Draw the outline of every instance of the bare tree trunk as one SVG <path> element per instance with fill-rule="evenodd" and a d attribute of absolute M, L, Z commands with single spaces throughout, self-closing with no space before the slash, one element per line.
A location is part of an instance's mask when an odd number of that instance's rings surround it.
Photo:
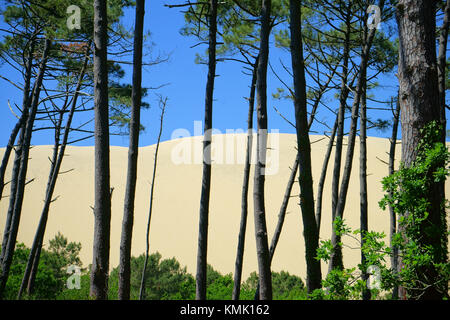
<path fill-rule="evenodd" d="M 339 101 L 340 102 L 337 119 L 337 127 L 334 166 L 332 180 L 332 221 L 334 221 L 336 213 L 336 209 L 339 196 L 339 185 L 341 168 L 342 154 L 344 130 L 345 110 L 347 106 L 347 99 L 349 94 L 349 90 L 347 86 L 348 76 L 349 72 L 348 68 L 350 57 L 350 45 L 351 23 L 351 12 L 350 7 L 348 7 L 345 19 L 345 35 L 343 56 L 342 63 L 341 85 Z M 330 262 L 329 267 L 329 271 L 336 267 L 342 268 L 342 266 L 336 265 L 332 265 Z"/>
<path fill-rule="evenodd" d="M 398 76 L 400 84 L 400 91 L 399 98 L 401 110 L 402 136 L 402 161 L 407 168 L 416 160 L 418 143 L 423 137 L 421 129 L 432 121 L 440 122 L 442 115 L 440 101 L 435 37 L 436 33 L 436 7 L 437 1 L 411 0 L 398 0 L 396 15 L 399 33 L 399 59 Z M 445 263 L 447 259 L 447 246 L 441 243 L 442 232 L 446 232 L 445 214 L 442 214 L 443 188 L 440 183 L 434 183 L 429 194 L 424 195 L 428 200 L 431 206 L 427 210 L 429 214 L 426 220 L 422 222 L 423 226 L 437 231 L 432 233 L 428 232 L 423 232 L 422 244 L 432 247 L 434 251 L 434 263 Z M 442 299 L 444 293 L 440 292 L 435 284 L 422 288 L 420 295 L 422 299 Z M 431 284 L 439 281 L 437 272 L 432 267 L 423 269 L 423 277 L 429 280 Z M 406 299 L 407 292 L 404 287 L 399 287 L 399 294 L 402 299 Z M 403 268 L 403 260 L 399 258 L 399 268 Z M 400 225 L 399 232 L 404 234 L 405 230 Z M 428 141 L 430 143 L 439 141 Z M 433 181 L 432 177 L 428 178 Z"/>
<path fill-rule="evenodd" d="M 20 169 L 17 178 L 17 187 L 13 213 L 11 217 L 8 239 L 5 251 L 3 255 L 2 266 L 2 272 L 0 276 L 0 298 L 2 298 L 6 285 L 15 248 L 22 208 L 25 187 L 29 153 L 34 122 L 39 103 L 40 92 L 44 75 L 46 69 L 48 56 L 50 48 L 50 40 L 46 39 L 38 74 L 33 90 L 33 95 L 31 101 L 31 107 L 29 116 L 27 120 L 25 132 L 23 138 L 22 149 L 20 157 Z"/>
<path fill-rule="evenodd" d="M 79 94 L 89 59 L 88 53 L 90 45 L 89 43 L 85 58 L 85 59 L 75 90 L 65 127 L 64 135 L 60 146 L 59 141 L 60 131 L 62 124 L 63 116 L 64 112 L 61 112 L 59 121 L 55 135 L 55 144 L 48 181 L 44 205 L 31 249 L 22 281 L 18 294 L 18 299 L 20 299 L 24 289 L 27 287 L 27 292 L 29 295 L 33 292 L 34 284 L 39 265 L 40 255 L 47 223 L 49 211 L 54 191 L 64 156 L 66 147 L 68 141 L 70 130 L 78 99 Z"/>
<path fill-rule="evenodd" d="M 107 0 L 94 0 L 94 101 L 95 123 L 95 188 L 94 211 L 94 227 L 93 258 L 91 270 L 90 287 L 90 295 L 93 299 L 100 300 L 106 300 L 108 292 L 108 282 L 110 247 L 111 196 L 110 183 L 109 127 L 108 80 L 107 49 L 108 41 Z"/>
<path fill-rule="evenodd" d="M 270 24 L 271 0 L 263 0 L 261 12 L 261 23 L 260 54 L 258 63 L 257 88 L 257 129 L 257 157 L 254 176 L 254 213 L 255 231 L 257 254 L 259 278 L 260 289 L 259 300 L 272 300 L 272 287 L 270 263 L 270 256 L 268 243 L 267 228 L 265 214 L 264 186 L 265 184 L 265 170 L 267 146 L 268 129 L 267 118 L 267 72 L 269 49 L 269 39 L 271 27 Z"/>
<path fill-rule="evenodd" d="M 363 87 L 366 80 L 367 66 L 370 50 L 376 30 L 376 28 L 372 28 L 369 32 L 366 43 L 364 43 L 361 56 L 361 60 L 359 68 L 359 74 L 352 109 L 351 122 L 348 139 L 348 143 L 344 169 L 339 194 L 338 201 L 333 219 L 333 223 L 337 219 L 343 219 L 343 216 L 346 200 L 352 167 L 357 127 L 357 123 Z M 332 239 L 333 251 L 330 260 L 330 270 L 336 268 L 343 269 L 343 265 L 342 248 L 340 244 L 341 238 L 339 234 L 337 234 L 333 227 Z M 379 0 L 379 7 L 382 13 L 383 12 L 384 0 Z"/>
<path fill-rule="evenodd" d="M 368 201 L 367 178 L 367 117 L 366 92 L 367 88 L 366 79 L 364 79 L 361 98 L 360 133 L 360 226 L 361 246 L 363 246 L 365 242 L 365 236 L 368 231 Z M 363 266 L 362 279 L 366 283 L 369 276 L 368 276 L 366 263 L 367 259 L 362 249 L 361 250 L 361 265 Z M 370 290 L 366 287 L 363 288 L 362 295 L 363 300 L 370 300 L 371 296 Z"/>
<path fill-rule="evenodd" d="M 148 219 L 147 223 L 146 238 L 146 250 L 144 263 L 141 280 L 140 289 L 139 300 L 145 300 L 145 277 L 149 255 L 150 239 L 149 241 L 150 231 L 150 226 L 152 214 L 153 204 L 153 199 L 155 183 L 157 170 L 157 164 L 159 148 L 162 133 L 163 129 L 163 125 L 165 110 L 167 102 L 167 98 L 164 100 L 160 100 L 161 106 L 160 127 L 156 147 L 155 153 L 154 157 L 155 157 L 154 161 L 152 178 L 150 194 L 150 202 Z"/>
<path fill-rule="evenodd" d="M 303 223 L 303 231 L 305 242 L 307 273 L 306 282 L 308 293 L 311 293 L 313 290 L 321 288 L 321 270 L 320 261 L 316 259 L 316 252 L 319 245 L 319 236 L 315 218 L 314 205 L 314 195 L 312 175 L 311 154 L 311 149 L 309 137 L 309 129 L 307 121 L 307 108 L 306 85 L 303 56 L 301 25 L 301 1 L 290 0 L 290 13 L 291 53 L 295 96 L 294 99 L 297 139 L 297 143 L 300 171 L 299 175 L 300 195 L 300 205 L 302 213 Z"/>
<path fill-rule="evenodd" d="M 246 158 L 244 168 L 244 174 L 242 192 L 241 215 L 240 226 L 238 240 L 237 254 L 235 264 L 234 283 L 232 295 L 232 300 L 239 300 L 241 284 L 244 251 L 248 211 L 248 196 L 249 182 L 251 163 L 251 155 L 253 140 L 253 119 L 255 96 L 256 83 L 258 59 L 257 58 L 253 67 L 253 72 L 249 100 L 248 120 L 247 121 L 248 125 L 247 140 Z"/>
<path fill-rule="evenodd" d="M 291 174 L 288 181 L 283 199 L 278 216 L 278 221 L 272 238 L 271 243 L 269 250 L 270 256 L 270 262 L 272 262 L 275 251 L 282 231 L 289 201 L 291 197 L 292 188 L 299 168 L 299 155 L 297 150 L 297 154 L 293 165 L 291 168 Z M 308 122 L 308 130 L 310 129 L 315 118 L 315 111 L 318 106 L 323 93 L 322 89 L 313 106 L 310 118 Z M 259 294 L 259 282 L 255 294 L 255 300 L 258 298 Z M 326 87 L 329 82 L 327 82 Z"/>
<path fill-rule="evenodd" d="M 269 250 L 270 254 L 270 261 L 272 262 L 273 257 L 280 237 L 286 214 L 292 190 L 298 170 L 299 166 L 299 153 L 297 153 L 296 158 L 293 165 L 291 169 L 291 174 L 288 181 L 282 203 L 279 212 L 277 225 L 274 232 Z"/>
<path fill-rule="evenodd" d="M 335 123 L 332 130 L 330 138 L 325 155 L 322 167 L 321 174 L 318 184 L 316 204 L 316 223 L 318 231 L 317 231 L 320 236 L 320 231 L 322 212 L 322 199 L 325 181 L 327 173 L 327 170 L 331 153 L 335 138 L 338 125 L 338 117 L 336 117 Z"/>
<path fill-rule="evenodd" d="M 139 142 L 141 100 L 142 64 L 143 30 L 145 10 L 145 0 L 137 0 L 136 5 L 136 16 L 134 40 L 133 73 L 132 100 L 132 110 L 130 126 L 130 138 L 128 154 L 128 161 L 127 178 L 124 205 L 124 211 L 120 249 L 119 282 L 118 296 L 119 300 L 130 300 L 130 283 L 131 269 L 130 265 L 132 237 L 134 216 L 134 208 L 136 185 Z"/>
<path fill-rule="evenodd" d="M 20 133 L 15 153 L 15 157 L 12 170 L 10 187 L 9 206 L 6 219 L 4 231 L 3 235 L 2 248 L 0 256 L 0 264 L 2 263 L 8 240 L 11 223 L 16 195 L 17 189 L 17 185 L 18 173 L 20 169 L 21 158 L 23 146 L 23 141 L 25 136 L 26 126 L 30 109 L 31 99 L 30 97 L 32 93 L 30 93 L 32 72 L 33 58 L 35 44 L 35 40 L 31 40 L 30 47 L 28 52 L 25 70 L 25 80 L 23 94 L 22 109 L 22 113 L 21 117 L 23 120 L 19 129 Z M 6 170 L 6 165 L 4 169 Z"/>
<path fill-rule="evenodd" d="M 217 25 L 217 0 L 210 0 L 209 23 L 209 46 L 208 50 L 209 58 L 207 83 L 206 87 L 205 110 L 204 130 L 203 153 L 203 164 L 202 183 L 199 218 L 198 246 L 197 259 L 196 288 L 196 300 L 206 300 L 206 296 L 207 256 L 208 231 L 209 215 L 210 190 L 211 176 L 211 151 L 212 129 L 212 119 L 213 97 L 215 76 L 216 64 L 216 47 Z"/>
<path fill-rule="evenodd" d="M 14 144 L 18 133 L 22 126 L 25 121 L 25 113 L 22 113 L 21 117 L 20 117 L 12 131 L 6 147 L 5 150 L 2 160 L 0 168 L 0 200 L 1 202 L 4 186 L 5 186 L 4 179 L 6 170 L 10 157 L 11 152 L 14 147 Z"/>
<path fill-rule="evenodd" d="M 443 129 L 442 134 L 442 139 L 441 141 L 445 146 L 446 142 L 446 129 L 447 125 L 446 114 L 446 71 L 448 67 L 447 64 L 446 55 L 448 44 L 448 37 L 450 22 L 450 0 L 447 0 L 444 9 L 444 18 L 443 23 L 441 28 L 441 32 L 439 42 L 439 49 L 437 65 L 438 67 L 438 84 L 439 88 L 440 110 L 440 122 Z M 441 199 L 445 199 L 445 182 L 440 185 L 440 195 Z M 447 220 L 444 218 L 442 221 L 442 230 L 447 230 Z M 446 283 L 444 291 L 448 293 L 448 283 Z M 443 260 L 443 261 L 447 261 L 447 254 Z"/>
<path fill-rule="evenodd" d="M 395 170 L 395 153 L 397 141 L 398 126 L 399 122 L 400 110 L 400 106 L 398 97 L 397 95 L 396 104 L 396 108 L 394 112 L 393 124 L 392 131 L 392 135 L 390 141 L 389 161 L 388 168 L 388 172 L 389 176 L 393 174 Z M 396 214 L 392 206 L 389 206 L 390 216 L 390 247 L 392 248 L 391 263 L 391 269 L 397 271 L 398 269 L 398 247 L 393 245 L 394 236 L 397 232 L 397 227 Z M 399 295 L 399 289 L 396 284 L 393 289 L 392 296 L 393 299 L 398 299 Z M 392 193 L 389 195 L 392 196 Z"/>

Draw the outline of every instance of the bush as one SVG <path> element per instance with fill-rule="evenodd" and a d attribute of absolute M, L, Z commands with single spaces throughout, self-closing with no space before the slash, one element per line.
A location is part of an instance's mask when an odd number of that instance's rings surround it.
<path fill-rule="evenodd" d="M 145 290 L 145 299 L 150 300 L 170 300 L 195 299 L 195 282 L 193 276 L 187 273 L 186 268 L 181 268 L 180 264 L 175 258 L 163 259 L 160 253 L 157 252 L 149 256 L 146 269 Z M 145 255 L 143 254 L 138 257 L 131 257 L 131 264 L 130 299 L 139 299 L 139 295 L 143 268 L 145 259 Z M 118 266 L 110 273 L 109 286 L 109 299 L 117 299 L 118 295 Z"/>
<path fill-rule="evenodd" d="M 50 240 L 48 250 L 42 249 L 34 287 L 34 291 L 32 295 L 23 297 L 26 299 L 56 299 L 60 293 L 64 290 L 67 277 L 66 271 L 68 266 L 73 265 L 81 266 L 81 262 L 79 258 L 79 252 L 81 249 L 81 243 L 68 242 L 67 238 L 58 233 L 54 239 Z M 23 243 L 18 243 L 14 253 L 9 275 L 5 290 L 4 299 L 16 299 L 22 280 L 24 274 L 30 251 Z"/>

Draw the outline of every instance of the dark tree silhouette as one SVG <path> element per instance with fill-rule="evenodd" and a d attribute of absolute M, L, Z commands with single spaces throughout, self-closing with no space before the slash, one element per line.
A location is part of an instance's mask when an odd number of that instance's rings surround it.
<path fill-rule="evenodd" d="M 141 94 L 142 71 L 142 60 L 143 32 L 145 9 L 145 0 L 137 0 L 136 5 L 134 39 L 133 64 L 132 105 L 130 127 L 130 135 L 128 155 L 128 163 L 126 189 L 124 203 L 124 211 L 120 249 L 119 282 L 119 287 L 118 296 L 120 300 L 129 300 L 130 296 L 130 283 L 131 269 L 130 265 L 132 236 L 133 228 L 135 195 L 136 187 L 140 124 L 140 115 L 142 92 Z"/>
<path fill-rule="evenodd" d="M 93 257 L 90 279 L 90 295 L 93 299 L 102 300 L 107 299 L 109 266 L 110 244 L 111 197 L 110 182 L 109 143 L 108 74 L 107 49 L 108 41 L 107 4 L 107 0 L 94 0 L 94 101 L 95 123 L 95 165 L 94 226 Z"/>

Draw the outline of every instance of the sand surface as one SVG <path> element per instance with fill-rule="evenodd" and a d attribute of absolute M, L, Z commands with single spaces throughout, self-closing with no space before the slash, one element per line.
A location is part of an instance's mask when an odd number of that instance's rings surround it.
<path fill-rule="evenodd" d="M 201 181 L 201 137 L 190 137 L 161 143 L 156 180 L 150 240 L 150 252 L 159 251 L 164 258 L 175 257 L 194 275 L 196 270 L 197 236 Z M 220 147 L 212 151 L 217 157 L 212 170 L 212 185 L 210 211 L 208 255 L 208 263 L 222 273 L 233 273 L 241 212 L 241 194 L 243 175 L 243 162 L 236 151 L 245 149 L 245 135 L 214 135 L 214 141 L 224 141 L 228 152 L 222 152 Z M 68 147 L 61 171 L 73 170 L 59 176 L 54 196 L 59 198 L 52 204 L 45 239 L 45 245 L 60 230 L 70 241 L 82 242 L 81 257 L 84 267 L 92 262 L 93 233 L 94 171 L 94 147 Z M 31 151 L 27 179 L 35 179 L 26 189 L 18 240 L 30 246 L 41 214 L 50 163 L 48 159 L 52 152 L 52 146 L 36 146 Z M 295 183 L 283 231 L 273 260 L 272 269 L 276 271 L 284 270 L 305 277 L 305 268 L 303 230 L 298 198 L 299 188 Z M 281 134 L 278 141 L 275 136 L 270 137 L 274 142 L 268 158 L 274 161 L 279 158 L 278 173 L 266 176 L 266 215 L 270 240 L 276 225 L 279 210 L 295 155 L 296 135 Z M 377 204 L 383 195 L 381 180 L 388 172 L 387 165 L 378 159 L 388 161 L 389 140 L 380 138 L 368 138 L 368 149 L 369 229 L 389 233 L 389 213 L 381 210 Z M 140 147 L 133 237 L 132 254 L 139 255 L 145 251 L 145 235 L 149 204 L 149 194 L 153 167 L 155 146 Z M 118 264 L 128 148 L 111 146 L 111 186 L 113 186 L 110 263 L 113 268 Z M 351 228 L 359 228 L 359 141 L 357 141 L 350 185 L 344 217 Z M 244 278 L 257 268 L 253 213 L 253 166 L 249 194 L 249 211 L 243 274 Z M 323 198 L 323 212 L 320 239 L 329 239 L 331 232 L 331 179 L 334 157 L 332 152 Z M 317 186 L 328 141 L 325 136 L 311 136 L 312 146 L 312 156 L 314 184 Z M 344 266 L 355 266 L 360 260 L 360 251 L 345 247 L 344 252 Z M 9 198 L 3 198 L 0 204 L 0 232 L 3 233 Z M 192 163 L 175 163 L 190 144 Z M 344 239 L 346 246 L 356 247 L 357 243 L 350 239 Z M 235 155 L 227 158 L 234 145 Z M 9 184 L 3 192 L 6 197 L 9 193 Z M 400 159 L 400 145 L 397 146 L 397 158 Z M 5 179 L 9 182 L 11 165 Z M 324 274 L 327 266 L 322 264 Z"/>

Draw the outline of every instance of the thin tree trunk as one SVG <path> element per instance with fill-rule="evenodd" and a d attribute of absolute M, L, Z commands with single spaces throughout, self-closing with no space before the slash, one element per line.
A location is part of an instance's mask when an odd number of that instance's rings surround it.
<path fill-rule="evenodd" d="M 212 129 L 212 120 L 213 98 L 216 64 L 216 47 L 217 25 L 217 10 L 218 0 L 210 0 L 209 7 L 209 43 L 208 52 L 209 56 L 207 81 L 206 88 L 205 109 L 204 130 L 203 153 L 203 162 L 202 183 L 200 204 L 199 219 L 198 244 L 196 282 L 196 300 L 206 300 L 206 295 L 207 257 L 208 229 L 210 193 L 211 173 L 211 151 Z"/>
<path fill-rule="evenodd" d="M 17 178 L 17 187 L 13 213 L 11 217 L 8 240 L 2 262 L 2 271 L 0 277 L 0 298 L 2 298 L 6 285 L 15 248 L 17 236 L 20 220 L 26 182 L 26 177 L 28 165 L 28 160 L 31 140 L 34 122 L 39 103 L 40 92 L 44 75 L 46 69 L 48 56 L 50 48 L 50 40 L 46 39 L 38 74 L 33 90 L 33 95 L 31 101 L 31 108 L 29 116 L 27 120 L 25 132 L 23 138 L 22 149 L 20 157 L 20 169 Z"/>
<path fill-rule="evenodd" d="M 393 121 L 392 134 L 390 141 L 389 161 L 388 168 L 388 172 L 389 176 L 393 174 L 395 170 L 395 153 L 397 141 L 398 126 L 399 122 L 400 111 L 399 96 L 397 96 L 396 104 L 396 108 L 394 112 L 394 117 Z M 397 227 L 396 214 L 392 206 L 389 206 L 390 218 L 390 247 L 392 248 L 391 263 L 391 269 L 397 271 L 398 269 L 398 247 L 393 244 L 394 237 L 397 232 Z M 393 299 L 398 299 L 399 295 L 399 289 L 396 284 L 393 289 L 392 296 Z M 393 193 L 390 193 L 391 198 Z"/>
<path fill-rule="evenodd" d="M 365 236 L 368 231 L 368 201 L 367 178 L 367 116 L 366 93 L 367 88 L 365 78 L 364 80 L 361 98 L 360 134 L 360 224 L 361 248 L 365 242 Z M 361 250 L 361 265 L 363 266 L 362 281 L 367 282 L 368 278 L 368 274 L 366 271 L 367 266 L 365 266 L 367 259 L 362 249 Z M 370 300 L 371 296 L 371 292 L 365 286 L 362 293 L 363 300 Z"/>
<path fill-rule="evenodd" d="M 359 69 L 359 74 L 352 109 L 351 122 L 348 139 L 348 143 L 345 163 L 336 210 L 333 219 L 333 223 L 337 219 L 343 219 L 343 214 L 345 206 L 348 189 L 352 167 L 357 128 L 357 123 L 362 92 L 363 92 L 363 87 L 366 80 L 367 65 L 370 50 L 376 30 L 376 28 L 372 28 L 369 32 L 366 43 L 364 44 Z M 335 269 L 333 268 L 343 269 L 343 259 L 342 254 L 341 239 L 340 235 L 336 233 L 333 227 L 332 239 L 333 251 L 330 260 L 330 270 Z M 379 7 L 382 13 L 384 5 L 385 0 L 379 0 Z"/>
<path fill-rule="evenodd" d="M 108 41 L 107 0 L 94 0 L 94 102 L 95 124 L 95 173 L 94 226 L 93 257 L 90 281 L 90 295 L 93 299 L 100 300 L 107 300 L 110 248 L 111 199 L 110 180 L 109 130 L 108 77 L 107 50 Z"/>
<path fill-rule="evenodd" d="M 273 257 L 280 237 L 286 214 L 292 190 L 298 170 L 299 166 L 299 152 L 297 152 L 296 158 L 293 165 L 291 169 L 291 173 L 286 188 L 282 203 L 279 212 L 277 225 L 274 232 L 270 246 L 269 252 L 270 254 L 270 262 L 272 262 Z"/>
<path fill-rule="evenodd" d="M 291 174 L 288 181 L 283 199 L 278 216 L 277 224 L 272 238 L 271 243 L 269 250 L 270 256 L 270 262 L 272 262 L 273 258 L 282 230 L 284 224 L 285 216 L 287 212 L 287 208 L 291 197 L 292 188 L 299 168 L 299 155 L 297 150 L 296 158 L 293 165 L 291 169 Z M 323 92 L 321 91 L 312 109 L 311 115 L 308 124 L 308 129 L 310 129 L 314 120 L 315 116 L 315 111 L 320 101 Z M 255 300 L 258 298 L 259 294 L 259 282 L 255 294 Z"/>
<path fill-rule="evenodd" d="M 317 231 L 320 236 L 320 231 L 322 212 L 322 199 L 325 181 L 327 173 L 327 170 L 331 153 L 335 138 L 338 125 L 338 117 L 336 117 L 336 120 L 332 130 L 330 138 L 325 155 L 319 180 L 317 189 L 316 208 L 316 223 L 318 231 Z"/>
<path fill-rule="evenodd" d="M 402 131 L 402 161 L 406 167 L 413 165 L 417 155 L 417 147 L 423 136 L 420 130 L 432 121 L 440 122 L 442 115 L 440 102 L 436 48 L 436 7 L 437 1 L 411 0 L 398 0 L 396 15 L 399 33 L 399 60 L 398 75 L 400 86 L 400 99 Z M 429 214 L 426 220 L 422 222 L 424 227 L 440 231 L 431 233 L 424 232 L 421 240 L 422 244 L 434 248 L 434 263 L 445 263 L 447 259 L 447 246 L 441 243 L 442 232 L 446 232 L 446 225 L 445 216 L 442 212 L 441 206 L 443 201 L 442 184 L 434 182 L 429 194 L 424 195 L 428 200 L 430 205 L 427 211 Z M 419 289 L 421 299 L 441 299 L 446 293 L 440 292 L 435 284 Z M 432 268 L 424 268 L 423 277 L 433 283 L 439 282 L 438 273 Z M 417 291 L 406 292 L 405 287 L 399 287 L 399 294 L 402 299 L 406 299 L 407 293 L 413 296 Z M 403 268 L 403 262 L 399 254 L 399 268 Z M 404 234 L 405 230 L 399 225 L 399 233 Z M 427 141 L 430 143 L 439 141 Z M 433 177 L 429 177 L 431 182 Z"/>
<path fill-rule="evenodd" d="M 240 226 L 238 240 L 237 254 L 235 264 L 234 283 L 232 295 L 232 300 L 239 300 L 241 284 L 244 251 L 248 211 L 248 196 L 249 182 L 251 163 L 251 154 L 253 142 L 253 119 L 255 96 L 256 83 L 258 59 L 257 58 L 253 67 L 253 72 L 250 91 L 248 117 L 247 123 L 248 123 L 247 141 L 246 158 L 244 168 L 244 174 L 242 192 L 241 215 Z"/>
<path fill-rule="evenodd" d="M 267 146 L 268 129 L 267 118 L 267 72 L 269 49 L 269 39 L 271 27 L 270 24 L 271 0 L 263 0 L 262 4 L 261 17 L 260 55 L 258 63 L 257 88 L 257 101 L 257 159 L 255 167 L 254 180 L 254 216 L 257 256 L 260 288 L 259 300 L 272 300 L 272 287 L 270 263 L 270 259 L 265 212 L 264 188 L 265 182 L 265 170 Z"/>
<path fill-rule="evenodd" d="M 0 168 L 0 200 L 1 202 L 4 186 L 5 186 L 4 179 L 6 170 L 10 157 L 11 152 L 14 147 L 14 144 L 18 133 L 22 126 L 25 121 L 25 113 L 22 113 L 21 117 L 20 117 L 12 131 L 6 147 L 5 150 L 2 160 Z"/>
<path fill-rule="evenodd" d="M 344 130 L 345 111 L 347 106 L 347 99 L 349 94 L 349 90 L 347 86 L 348 76 L 349 71 L 348 68 L 350 57 L 350 44 L 351 22 L 351 11 L 349 6 L 347 10 L 345 22 L 346 29 L 345 30 L 345 34 L 342 71 L 341 80 L 341 85 L 339 101 L 340 103 L 338 113 L 336 141 L 332 185 L 332 221 L 334 221 L 336 213 L 336 209 L 339 195 L 339 185 L 341 168 L 342 154 Z M 342 267 L 340 266 L 333 266 L 329 263 L 329 270 L 335 267 Z"/>
<path fill-rule="evenodd" d="M 323 164 L 321 175 L 318 186 L 318 190 L 316 202 L 316 212 L 315 210 L 316 218 L 317 232 L 320 236 L 320 229 L 322 210 L 322 201 L 323 189 L 325 180 L 332 147 L 334 142 L 335 135 L 337 127 L 337 118 L 334 125 L 332 132 L 332 136 L 326 152 Z M 320 85 L 320 89 L 314 104 L 312 108 L 311 115 L 308 124 L 308 129 L 309 131 L 315 118 L 315 115 L 318 107 L 323 95 L 326 91 L 337 70 L 338 65 L 336 65 L 332 72 L 328 77 L 328 79 L 324 85 Z"/>
<path fill-rule="evenodd" d="M 34 286 L 34 282 L 38 270 L 40 255 L 47 223 L 49 211 L 53 195 L 60 169 L 63 160 L 72 122 L 76 107 L 79 94 L 89 59 L 87 50 L 84 63 L 77 83 L 65 127 L 61 146 L 59 143 L 60 129 L 62 125 L 63 115 L 65 113 L 61 113 L 55 136 L 55 143 L 49 176 L 44 204 L 37 230 L 33 242 L 18 295 L 18 299 L 20 299 L 26 285 L 28 295 L 32 294 Z M 91 47 L 89 44 L 87 48 Z"/>
<path fill-rule="evenodd" d="M 134 208 L 136 185 L 139 142 L 141 100 L 142 64 L 143 30 L 145 10 L 145 0 L 137 0 L 136 5 L 136 16 L 134 40 L 133 75 L 132 98 L 132 106 L 130 128 L 130 138 L 128 154 L 128 161 L 127 178 L 124 205 L 124 211 L 120 249 L 119 282 L 118 296 L 119 300 L 130 300 L 130 284 L 131 268 L 130 263 L 134 213 Z"/>
<path fill-rule="evenodd" d="M 291 195 L 293 185 L 294 185 L 299 166 L 299 153 L 297 152 L 296 158 L 293 165 L 291 169 L 291 173 L 288 181 L 283 199 L 278 216 L 278 220 L 271 242 L 269 250 L 270 262 L 271 264 L 282 231 L 289 202 Z M 260 287 L 259 281 L 255 293 L 255 300 L 259 298 Z"/>
<path fill-rule="evenodd" d="M 23 121 L 20 128 L 20 133 L 15 154 L 11 176 L 11 180 L 9 202 L 9 206 L 6 219 L 3 237 L 1 254 L 0 255 L 0 264 L 2 263 L 8 240 L 11 223 L 16 195 L 18 173 L 20 169 L 20 164 L 27 121 L 30 109 L 31 99 L 30 97 L 32 93 L 30 93 L 32 72 L 33 58 L 35 44 L 35 40 L 32 40 L 27 57 L 27 60 L 25 70 L 25 81 L 23 94 L 22 111 L 22 115 Z"/>
<path fill-rule="evenodd" d="M 311 147 L 309 137 L 309 129 L 307 121 L 307 108 L 306 85 L 303 56 L 301 25 L 301 1 L 290 0 L 290 13 L 291 51 L 295 98 L 294 99 L 297 139 L 297 143 L 300 171 L 299 175 L 300 195 L 300 205 L 302 213 L 303 225 L 303 231 L 305 242 L 305 253 L 307 269 L 306 283 L 308 294 L 314 290 L 321 288 L 321 270 L 320 261 L 316 259 L 316 252 L 319 245 L 319 238 L 314 209 L 314 195 L 312 175 L 311 154 Z"/>
<path fill-rule="evenodd" d="M 145 277 L 149 255 L 150 239 L 149 241 L 150 231 L 150 226 L 152 214 L 153 204 L 153 199 L 155 183 L 157 170 L 157 164 L 159 148 L 163 127 L 164 116 L 166 107 L 167 99 L 163 100 L 165 101 L 161 101 L 162 106 L 160 120 L 160 127 L 156 147 L 155 153 L 154 157 L 155 157 L 153 168 L 153 172 L 152 179 L 150 194 L 150 202 L 146 233 L 146 250 L 144 264 L 142 274 L 140 287 L 139 300 L 145 300 Z"/>
<path fill-rule="evenodd" d="M 441 141 L 445 146 L 446 142 L 446 129 L 447 125 L 446 114 L 446 79 L 447 63 L 446 56 L 448 44 L 448 37 L 450 22 L 450 0 L 447 0 L 444 10 L 444 18 L 443 23 L 441 28 L 441 32 L 439 42 L 439 49 L 437 65 L 438 69 L 439 104 L 440 108 L 440 123 L 443 129 L 441 137 Z M 445 200 L 445 183 L 440 183 L 440 198 Z M 447 230 L 447 221 L 444 217 L 442 220 L 442 230 Z M 444 291 L 448 293 L 448 282 L 444 286 Z M 443 261 L 447 261 L 447 257 L 443 255 Z"/>

